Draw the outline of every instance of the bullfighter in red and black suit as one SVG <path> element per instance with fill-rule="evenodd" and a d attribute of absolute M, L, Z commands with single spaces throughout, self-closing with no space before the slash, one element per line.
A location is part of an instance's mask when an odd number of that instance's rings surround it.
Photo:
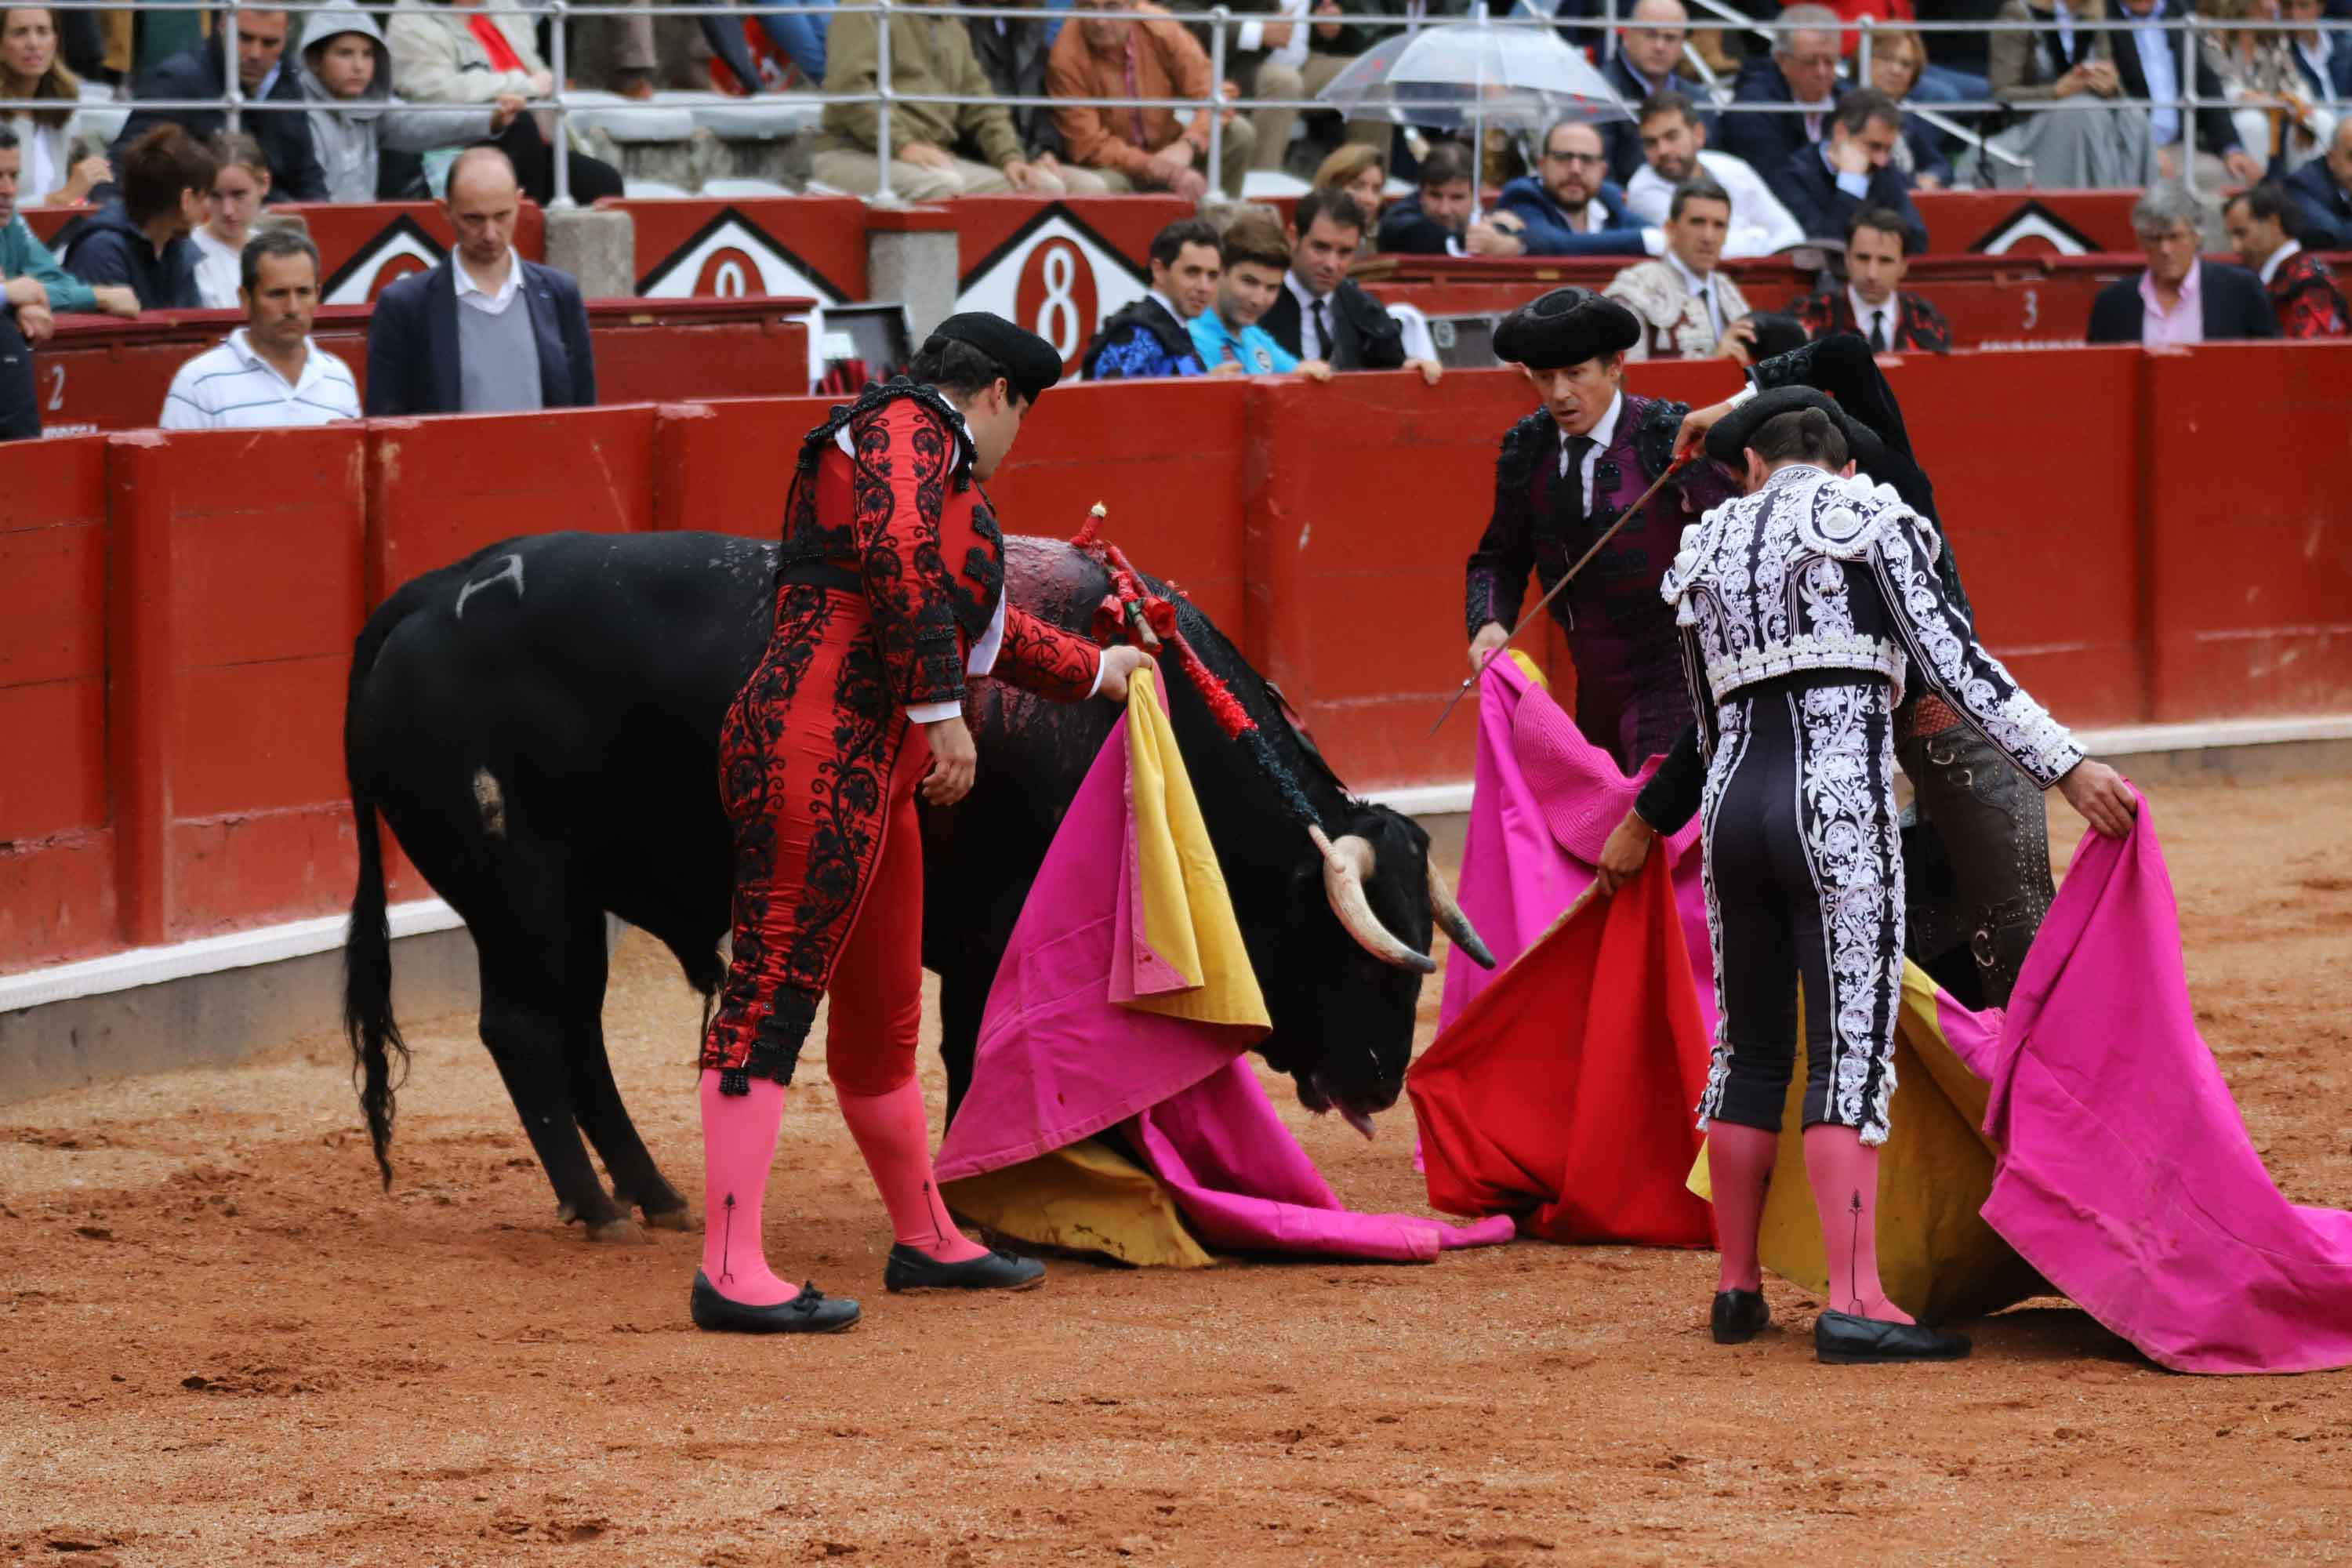
<path fill-rule="evenodd" d="M 2293 248 L 2270 275 L 2265 285 L 2284 338 L 2310 340 L 2352 336 L 2352 314 L 2334 270 L 2326 263 L 2289 241 Z"/>
<path fill-rule="evenodd" d="M 1950 353 L 1952 344 L 1949 324 L 1931 302 L 1915 292 L 1896 293 L 1894 302 L 1895 327 L 1885 352 Z M 1849 289 L 1841 288 L 1832 291 L 1813 294 L 1798 302 L 1791 310 L 1810 338 L 1816 340 L 1845 332 L 1861 335 Z"/>
<path fill-rule="evenodd" d="M 908 377 L 870 388 L 805 437 L 787 506 L 770 644 L 724 721 L 719 784 L 736 840 L 732 962 L 703 1045 L 700 1101 L 706 1145 L 706 1246 L 689 1303 L 698 1327 L 749 1331 L 833 1331 L 857 1321 L 857 1303 L 786 1283 L 765 1263 L 760 1217 L 784 1098 L 820 1000 L 831 995 L 826 1063 L 842 1110 L 892 1217 L 896 1238 L 885 1271 L 887 1289 L 1023 1289 L 1043 1279 L 1041 1264 L 978 1247 L 956 1229 L 935 1189 L 923 1096 L 916 1078 L 923 889 L 915 795 L 945 805 L 969 791 L 977 758 L 961 710 L 967 678 L 989 674 L 1059 700 L 1121 697 L 1141 652 L 1097 647 L 1007 604 L 1000 532 L 980 483 L 1003 460 L 1029 405 L 1059 378 L 1060 356 L 1042 340 L 992 315 L 968 312 L 945 321 L 917 354 Z"/>
<path fill-rule="evenodd" d="M 1474 669 L 1516 625 L 1531 568 L 1546 591 L 1669 466 L 1686 405 L 1626 394 L 1622 387 L 1624 354 L 1643 335 L 1636 315 L 1612 299 L 1575 287 L 1552 290 L 1514 311 L 1498 327 L 1493 342 L 1498 357 L 1520 364 L 1545 405 L 1517 423 L 1502 439 L 1493 513 L 1466 568 L 1466 618 Z M 1630 773 L 1650 755 L 1666 752 L 1692 717 L 1675 625 L 1655 592 L 1686 524 L 1734 493 L 1722 475 L 1696 464 L 1612 540 L 1552 605 L 1576 667 L 1576 722 L 1586 737 Z"/>

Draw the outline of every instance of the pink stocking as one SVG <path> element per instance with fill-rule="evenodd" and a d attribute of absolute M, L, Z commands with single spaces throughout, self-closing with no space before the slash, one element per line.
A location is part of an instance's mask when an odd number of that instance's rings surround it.
<path fill-rule="evenodd" d="M 1876 1147 L 1863 1144 L 1856 1130 L 1833 1124 L 1819 1124 L 1806 1128 L 1803 1137 L 1808 1174 L 1817 1205 L 1828 1268 L 1831 1310 L 1885 1321 L 1907 1323 L 1914 1320 L 1885 1298 L 1875 1256 L 1876 1197 L 1878 1180 Z"/>
<path fill-rule="evenodd" d="M 962 1262 L 985 1255 L 986 1250 L 964 1237 L 947 1212 L 934 1179 L 926 1113 L 919 1081 L 911 1078 L 896 1089 L 877 1096 L 856 1095 L 835 1084 L 842 1112 L 892 1219 L 896 1240 L 941 1262 Z"/>
<path fill-rule="evenodd" d="M 774 1275 L 765 1259 L 761 1234 L 763 1200 L 785 1101 L 784 1086 L 771 1079 L 751 1078 L 747 1096 L 722 1096 L 719 1090 L 720 1073 L 713 1068 L 700 1073 L 699 1095 L 706 1170 L 703 1274 L 720 1295 L 744 1305 L 770 1306 L 792 1300 L 800 1289 Z"/>
<path fill-rule="evenodd" d="M 1714 1120 L 1706 1129 L 1709 1178 L 1720 1250 L 1719 1291 L 1736 1289 L 1753 1291 L 1760 1289 L 1760 1268 L 1758 1253 L 1761 1215 L 1777 1154 L 1778 1135 L 1765 1130 Z"/>

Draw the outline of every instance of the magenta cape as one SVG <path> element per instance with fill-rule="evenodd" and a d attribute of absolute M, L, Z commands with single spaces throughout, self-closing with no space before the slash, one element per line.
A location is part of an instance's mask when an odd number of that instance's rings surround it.
<path fill-rule="evenodd" d="M 1208 1247 L 1238 1252 L 1321 1255 L 1389 1261 L 1431 1262 L 1442 1248 L 1507 1241 L 1515 1229 L 1507 1217 L 1460 1228 L 1418 1215 L 1359 1214 L 1345 1209 L 1270 1103 L 1244 1055 L 1255 1033 L 1138 1010 L 1114 998 L 1161 966 L 1142 946 L 1140 922 L 1133 918 L 1130 814 L 1128 718 L 1121 719 L 1087 773 L 1034 882 L 987 999 L 971 1082 L 940 1149 L 936 1171 L 942 1184 L 1009 1167 L 1116 1126 L 1174 1198 L 1197 1237 Z"/>
<path fill-rule="evenodd" d="M 1984 1131 L 2002 1149 L 1984 1219 L 2066 1296 L 2158 1363 L 2178 1371 L 2204 1373 L 2304 1372 L 2352 1364 L 2352 1214 L 2288 1204 L 2263 1168 L 2217 1065 L 2196 1028 L 2181 963 L 2178 908 L 2146 803 L 2128 840 L 2086 836 L 2026 962 L 1993 1054 L 1969 1065 L 1992 1086 Z M 1952 1043 L 1966 1056 L 1975 1040 L 1955 1032 Z"/>
<path fill-rule="evenodd" d="M 1658 764 L 1654 757 L 1630 778 L 1621 773 L 1609 754 L 1589 742 L 1559 704 L 1510 657 L 1491 664 L 1482 685 L 1473 796 L 1457 890 L 1458 902 L 1503 967 L 1522 952 L 1591 884 L 1601 848 Z M 1706 1036 L 1711 1039 L 1716 1021 L 1711 950 L 1701 879 L 1696 818 L 1652 851 L 1666 854 Z M 1448 962 L 1439 1016 L 1442 1031 L 1495 976 L 1468 963 Z"/>

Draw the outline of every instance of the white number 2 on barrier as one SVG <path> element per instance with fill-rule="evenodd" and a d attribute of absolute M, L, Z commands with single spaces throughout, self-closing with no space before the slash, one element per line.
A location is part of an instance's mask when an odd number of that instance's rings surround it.
<path fill-rule="evenodd" d="M 53 363 L 47 367 L 52 374 L 52 389 L 50 397 L 46 406 L 47 411 L 54 412 L 63 409 L 63 395 L 67 374 L 67 367 L 62 363 Z"/>

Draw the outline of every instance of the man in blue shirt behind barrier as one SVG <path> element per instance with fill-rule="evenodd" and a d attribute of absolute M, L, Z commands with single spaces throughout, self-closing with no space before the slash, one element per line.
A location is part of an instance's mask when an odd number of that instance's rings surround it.
<path fill-rule="evenodd" d="M 1222 242 L 1222 272 L 1212 304 L 1188 322 L 1188 331 L 1198 354 L 1212 374 L 1266 374 L 1299 372 L 1319 381 L 1328 381 L 1334 370 L 1324 359 L 1304 360 L 1281 346 L 1257 321 L 1280 294 L 1292 255 L 1281 222 L 1270 208 L 1245 207 L 1227 226 Z"/>

